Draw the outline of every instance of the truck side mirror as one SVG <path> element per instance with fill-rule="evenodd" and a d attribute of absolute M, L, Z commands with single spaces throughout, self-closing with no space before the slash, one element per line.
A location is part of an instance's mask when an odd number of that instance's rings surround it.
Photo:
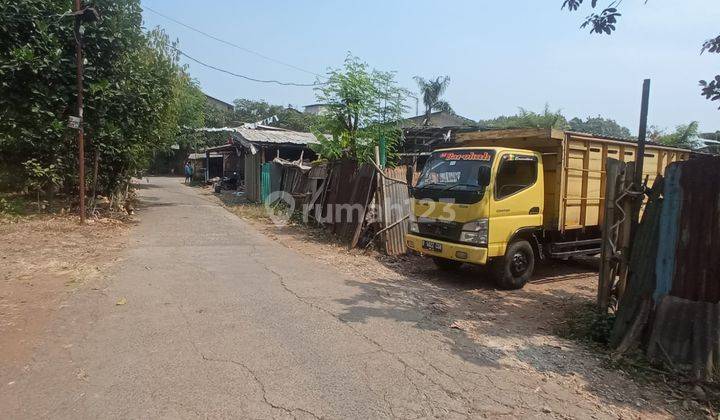
<path fill-rule="evenodd" d="M 491 172 L 491 168 L 488 166 L 483 165 L 479 167 L 478 178 L 478 185 L 484 187 L 489 185 L 490 181 Z"/>

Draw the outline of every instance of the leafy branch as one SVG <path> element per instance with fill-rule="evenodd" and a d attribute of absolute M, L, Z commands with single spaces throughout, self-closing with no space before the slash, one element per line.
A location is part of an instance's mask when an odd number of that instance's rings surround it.
<path fill-rule="evenodd" d="M 720 75 L 716 75 L 713 80 L 708 81 L 704 80 L 699 81 L 701 88 L 701 95 L 705 96 L 707 99 L 713 101 L 720 100 Z M 718 37 L 708 40 L 704 43 L 701 49 L 701 54 L 706 52 L 720 54 L 720 35 Z"/>

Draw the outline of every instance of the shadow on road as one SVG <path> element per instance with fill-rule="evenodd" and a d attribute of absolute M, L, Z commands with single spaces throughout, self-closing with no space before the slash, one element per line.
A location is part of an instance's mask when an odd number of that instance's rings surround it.
<path fill-rule="evenodd" d="M 455 273 L 413 278 L 401 282 L 395 279 L 375 278 L 371 282 L 350 280 L 345 283 L 361 291 L 352 297 L 338 300 L 345 308 L 338 316 L 348 323 L 365 323 L 374 318 L 382 318 L 409 324 L 418 329 L 440 334 L 452 352 L 463 360 L 481 368 L 492 368 L 497 382 L 511 384 L 521 392 L 537 390 L 539 379 L 547 374 L 556 381 L 575 380 L 583 385 L 583 391 L 606 403 L 635 410 L 640 403 L 644 409 L 663 414 L 667 413 L 648 404 L 639 386 L 619 373 L 601 368 L 597 355 L 578 345 L 553 337 L 567 312 L 587 302 L 587 298 L 574 291 L 563 290 L 556 282 L 564 281 L 553 276 L 537 280 L 545 284 L 552 279 L 554 288 L 545 288 L 531 285 L 520 291 L 497 291 L 489 280 L 471 276 L 479 270 L 469 269 Z M 587 269 L 570 267 L 565 279 L 588 274 Z"/>
<path fill-rule="evenodd" d="M 378 319 L 399 322 L 441 337 L 439 341 L 448 346 L 451 353 L 491 375 L 499 383 L 536 397 L 539 388 L 556 388 L 548 393 L 554 398 L 559 394 L 568 397 L 564 404 L 582 403 L 586 406 L 584 414 L 593 411 L 594 403 L 631 410 L 642 408 L 644 414 L 667 415 L 672 406 L 666 403 L 667 395 L 654 388 L 642 387 L 616 370 L 603 368 L 606 357 L 583 346 L 557 337 L 558 331 L 566 322 L 568 314 L 587 304 L 594 296 L 597 280 L 597 258 L 562 261 L 549 261 L 539 264 L 534 280 L 521 291 L 504 291 L 496 288 L 486 269 L 479 266 L 466 265 L 455 272 L 439 272 L 430 259 L 414 255 L 388 257 L 376 252 L 348 251 L 346 246 L 325 230 L 300 226 L 273 226 L 263 221 L 256 221 L 270 237 L 313 258 L 319 258 L 334 266 L 361 267 L 362 273 L 351 273 L 354 278 L 343 282 L 358 292 L 352 296 L 334 300 L 342 306 L 337 317 L 347 323 L 369 324 Z M 233 206 L 230 197 L 222 197 L 227 205 Z"/>

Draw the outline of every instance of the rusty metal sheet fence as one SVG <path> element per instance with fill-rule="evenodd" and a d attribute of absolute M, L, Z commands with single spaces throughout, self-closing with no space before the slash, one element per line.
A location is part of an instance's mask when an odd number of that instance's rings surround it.
<path fill-rule="evenodd" d="M 307 176 L 309 171 L 308 170 L 296 165 L 283 165 L 282 168 L 283 171 L 282 176 L 282 185 L 281 190 L 293 196 L 294 199 L 300 204 L 304 203 L 304 198 L 306 191 L 306 184 L 308 180 Z"/>
<path fill-rule="evenodd" d="M 330 231 L 338 236 L 352 248 L 356 246 L 366 222 L 365 216 L 376 188 L 375 175 L 375 168 L 368 164 L 359 164 L 355 161 L 349 160 L 342 160 L 330 164 L 328 177 L 322 203 L 321 213 L 318 218 Z"/>
<path fill-rule="evenodd" d="M 675 274 L 670 295 L 692 300 L 716 303 L 720 301 L 720 259 L 717 255 L 720 251 L 720 157 L 714 157 L 687 161 L 679 165 L 681 171 L 679 181 L 682 194 L 682 204 L 676 254 Z"/>
<path fill-rule="evenodd" d="M 263 165 L 263 169 L 267 171 L 265 183 L 262 186 L 268 190 L 262 193 L 264 198 L 272 192 L 281 191 L 290 195 L 295 201 L 295 208 L 304 212 L 314 218 L 314 211 L 324 190 L 327 176 L 327 163 L 315 163 L 310 166 L 309 169 L 305 166 L 301 166 L 294 162 L 280 162 L 276 161 L 272 163 L 267 163 Z"/>
<path fill-rule="evenodd" d="M 692 380 L 710 380 L 720 373 L 720 261 L 717 255 L 720 244 L 720 172 L 720 157 L 703 157 L 670 164 L 662 184 L 662 196 L 651 197 L 632 249 L 627 287 L 619 305 L 611 339 L 620 353 L 644 343 L 649 358 L 665 362 L 692 365 Z"/>
<path fill-rule="evenodd" d="M 323 225 L 332 233 L 336 235 L 352 249 L 358 245 L 364 232 L 368 233 L 368 244 L 371 240 L 370 234 L 375 233 L 375 237 L 381 236 L 384 250 L 390 255 L 398 255 L 406 253 L 405 236 L 408 230 L 407 222 L 410 211 L 410 199 L 408 186 L 405 181 L 407 170 L 406 166 L 382 170 L 382 177 L 373 164 L 363 164 L 350 160 L 342 160 L 338 162 L 313 164 L 309 170 L 293 164 L 266 163 L 262 165 L 262 200 L 278 189 L 291 195 L 295 201 L 296 210 L 303 210 L 303 222 L 309 222 L 313 219 Z M 375 196 L 375 209 L 369 208 Z M 283 180 L 276 186 L 277 179 Z"/>

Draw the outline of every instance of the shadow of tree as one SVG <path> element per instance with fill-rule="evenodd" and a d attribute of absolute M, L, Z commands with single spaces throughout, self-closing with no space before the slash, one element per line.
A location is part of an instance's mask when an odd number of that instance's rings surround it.
<path fill-rule="evenodd" d="M 498 380 L 529 389 L 548 385 L 538 378 L 549 376 L 557 381 L 550 384 L 561 388 L 557 392 L 568 394 L 569 390 L 555 383 L 571 380 L 598 401 L 617 407 L 667 415 L 665 409 L 674 410 L 665 403 L 668 394 L 656 389 L 644 388 L 630 377 L 603 367 L 606 355 L 592 352 L 584 346 L 556 337 L 555 332 L 569 310 L 586 303 L 594 291 L 593 263 L 587 261 L 551 262 L 540 267 L 535 281 L 522 290 L 514 291 L 497 290 L 482 268 L 469 266 L 455 272 L 446 273 L 434 270 L 429 262 L 419 257 L 409 256 L 413 268 L 401 280 L 378 277 L 370 281 L 347 280 L 346 284 L 360 291 L 352 297 L 336 300 L 344 308 L 338 317 L 348 323 L 369 323 L 375 318 L 397 321 L 440 336 L 454 355 L 478 368 L 491 370 Z"/>

